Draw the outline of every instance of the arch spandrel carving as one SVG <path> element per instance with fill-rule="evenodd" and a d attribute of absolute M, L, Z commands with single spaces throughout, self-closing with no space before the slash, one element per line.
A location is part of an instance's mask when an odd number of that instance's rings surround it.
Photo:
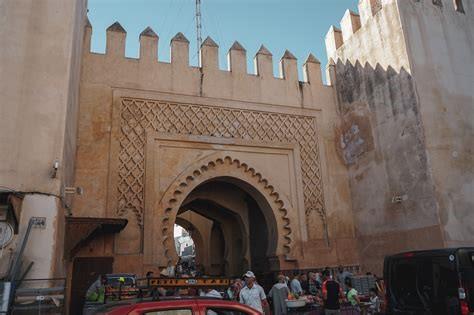
<path fill-rule="evenodd" d="M 303 185 L 304 209 L 307 215 L 316 212 L 325 220 L 324 200 L 319 157 L 318 138 L 316 127 L 316 117 L 311 116 L 214 106 L 176 103 L 145 99 L 122 97 L 120 102 L 117 151 L 118 157 L 117 166 L 117 174 L 115 191 L 110 194 L 112 196 L 111 204 L 119 217 L 129 211 L 135 214 L 139 227 L 143 227 L 144 212 L 145 142 L 145 135 L 147 131 L 165 133 L 216 137 L 220 138 L 248 140 L 252 141 L 274 143 L 296 143 L 301 149 L 301 168 Z"/>
<path fill-rule="evenodd" d="M 228 154 L 221 152 L 211 156 L 192 165 L 179 175 L 162 196 L 161 200 L 158 205 L 159 211 L 163 216 L 155 219 L 160 221 L 154 226 L 161 226 L 161 231 L 155 231 L 155 237 L 161 239 L 161 244 L 157 245 L 163 247 L 168 266 L 173 264 L 177 258 L 174 250 L 173 239 L 173 227 L 178 211 L 186 197 L 199 185 L 216 178 L 226 178 L 235 179 L 250 186 L 258 194 L 265 200 L 271 210 L 273 218 L 276 224 L 277 243 L 275 247 L 275 256 L 283 256 L 288 260 L 293 260 L 294 238 L 295 229 L 293 229 L 288 213 L 294 211 L 291 204 L 283 194 L 279 193 L 278 189 L 269 182 L 264 176 L 251 166 L 244 162 L 233 158 Z"/>

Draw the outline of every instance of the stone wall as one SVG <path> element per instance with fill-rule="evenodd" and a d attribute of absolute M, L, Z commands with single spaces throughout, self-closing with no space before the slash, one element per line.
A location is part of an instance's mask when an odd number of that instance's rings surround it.
<path fill-rule="evenodd" d="M 72 142 L 67 145 L 73 152 L 75 135 L 74 123 L 66 138 L 66 116 L 68 108 L 77 107 L 77 93 L 79 80 L 81 41 L 86 5 L 85 1 L 54 1 L 42 2 L 26 0 L 27 1 L 1 1 L 0 6 L 0 39 L 3 47 L 0 52 L 0 96 L 2 100 L 0 108 L 0 123 L 2 130 L 0 134 L 0 146 L 3 148 L 0 153 L 0 185 L 15 190 L 48 193 L 59 195 L 62 171 L 68 172 L 71 179 L 70 170 L 66 165 L 74 160 L 74 154 L 67 154 L 67 161 L 63 160 L 66 142 Z M 51 172 L 55 161 L 59 162 L 60 168 L 57 178 L 51 178 Z M 69 122 L 75 122 L 75 116 L 72 109 Z"/>
<path fill-rule="evenodd" d="M 46 217 L 46 225 L 44 229 L 34 229 L 24 253 L 26 261 L 35 261 L 31 271 L 27 274 L 27 278 L 63 277 L 65 274 L 63 258 L 64 230 L 64 205 L 67 200 L 62 196 L 63 186 L 72 184 L 74 173 L 76 127 L 81 59 L 83 26 L 85 21 L 86 0 L 16 1 L 0 1 L 0 39 L 2 46 L 0 53 L 0 146 L 0 192 L 14 191 L 24 195 L 23 206 L 19 220 L 18 233 L 5 251 L 15 251 L 26 230 L 31 216 Z M 53 167 L 56 161 L 60 164 L 57 172 L 53 177 Z M 10 263 L 3 259 L 1 263 L 6 265 Z"/>
<path fill-rule="evenodd" d="M 444 233 L 443 237 L 445 246 L 474 246 L 474 240 L 474 196 L 474 105 L 474 2 L 469 0 L 457 1 L 463 5 L 455 8 L 456 1 L 442 0 L 440 5 L 434 5 L 429 1 L 399 1 L 400 14 L 416 87 L 424 130 L 427 154 L 435 186 L 437 205 L 439 209 L 439 219 Z"/>
<path fill-rule="evenodd" d="M 401 251 L 458 245 L 472 245 L 473 234 L 471 217 L 473 182 L 472 137 L 473 123 L 472 92 L 473 57 L 472 36 L 472 2 L 464 1 L 463 11 L 452 1 L 442 1 L 438 4 L 431 1 L 381 0 L 363 0 L 359 2 L 359 15 L 347 11 L 341 22 L 342 32 L 333 26 L 325 38 L 330 62 L 336 61 L 336 87 L 341 124 L 338 129 L 340 156 L 349 167 L 353 209 L 363 269 L 380 272 L 384 255 Z"/>
<path fill-rule="evenodd" d="M 353 64 L 357 61 L 363 65 L 367 62 L 373 67 L 378 64 L 385 69 L 390 66 L 395 69 L 403 68 L 410 73 L 410 64 L 406 51 L 407 51 L 398 9 L 397 0 L 361 0 L 359 3 L 359 14 L 347 10 L 340 22 L 340 28 L 333 26 L 329 29 L 325 39 L 328 58 L 336 61 L 339 59 L 344 62 L 350 60 Z"/>
<path fill-rule="evenodd" d="M 208 37 L 202 47 L 201 67 L 189 67 L 189 43 L 183 34 L 177 34 L 171 41 L 171 63 L 157 61 L 158 37 L 149 27 L 140 35 L 140 59 L 124 58 L 126 32 L 117 22 L 107 29 L 107 46 L 105 54 L 90 53 L 91 26 L 86 28 L 81 83 L 76 185 L 84 187 L 85 194 L 75 200 L 73 214 L 79 216 L 123 216 L 129 218 L 130 223 L 120 237 L 135 239 L 141 235 L 140 213 L 149 211 L 143 193 L 152 185 L 134 184 L 143 182 L 145 159 L 145 134 L 162 133 L 180 135 L 179 141 L 190 143 L 199 137 L 210 146 L 208 151 L 249 145 L 267 152 L 272 142 L 297 145 L 302 157 L 303 177 L 296 177 L 297 182 L 302 180 L 305 190 L 297 190 L 294 183 L 284 195 L 296 204 L 293 222 L 299 227 L 294 231 L 296 248 L 305 248 L 305 260 L 301 263 L 308 266 L 318 265 L 357 264 L 347 172 L 340 159 L 336 158 L 333 127 L 336 111 L 333 88 L 322 84 L 320 62 L 313 56 L 309 56 L 303 68 L 305 82 L 298 82 L 296 59 L 287 51 L 280 61 L 281 72 L 279 78 L 273 77 L 271 53 L 263 46 L 255 56 L 256 74 L 247 74 L 245 49 L 236 42 L 229 50 L 229 70 L 220 70 L 217 63 L 218 46 Z M 281 174 L 275 168 L 264 174 L 280 186 L 286 187 Z M 118 257 L 117 269 L 132 267 L 125 259 L 142 259 L 139 253 L 139 257 Z M 183 170 L 186 164 L 179 165 L 187 155 L 178 155 L 172 167 L 178 164 Z M 122 198 L 117 186 L 119 182 L 121 191 L 129 190 L 131 198 Z M 157 203 L 165 191 L 161 188 L 156 190 Z M 165 159 L 157 159 L 150 165 L 158 165 Z M 123 167 L 129 162 L 135 166 Z M 268 162 L 265 168 L 270 168 L 272 162 Z M 204 150 L 196 156 L 203 156 Z M 297 200 L 302 197 L 304 204 Z"/>
<path fill-rule="evenodd" d="M 420 249 L 443 246 L 433 184 L 430 173 L 423 135 L 423 127 L 416 97 L 415 87 L 411 75 L 402 68 L 397 71 L 392 68 L 384 69 L 379 65 L 373 68 L 369 65 L 352 64 L 339 62 L 337 66 L 336 85 L 342 121 L 338 131 L 340 153 L 351 173 L 350 180 L 353 210 L 363 270 L 380 273 L 382 266 L 381 261 L 385 255 L 406 250 Z"/>

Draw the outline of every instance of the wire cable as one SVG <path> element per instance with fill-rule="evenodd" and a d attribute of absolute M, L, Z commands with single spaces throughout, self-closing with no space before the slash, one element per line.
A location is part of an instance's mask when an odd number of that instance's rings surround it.
<path fill-rule="evenodd" d="M 0 185 L 0 192 L 10 192 L 16 194 L 36 194 L 48 196 L 51 196 L 61 199 L 63 198 L 61 196 L 56 194 L 43 192 L 39 191 L 20 191 L 6 186 Z M 2 191 L 3 190 L 5 191 Z"/>

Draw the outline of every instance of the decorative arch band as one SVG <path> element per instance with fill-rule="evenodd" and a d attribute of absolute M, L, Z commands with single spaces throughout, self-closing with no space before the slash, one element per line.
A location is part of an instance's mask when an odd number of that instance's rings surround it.
<path fill-rule="evenodd" d="M 233 167 L 238 170 L 244 180 L 247 178 L 247 182 L 252 184 L 266 199 L 269 203 L 277 220 L 279 219 L 282 225 L 284 232 L 283 238 L 284 242 L 280 245 L 287 259 L 291 259 L 291 250 L 293 245 L 292 232 L 288 212 L 291 207 L 285 197 L 278 192 L 276 190 L 263 175 L 247 164 L 242 162 L 227 155 L 210 160 L 197 168 L 191 169 L 181 175 L 173 187 L 163 199 L 164 212 L 164 216 L 162 220 L 162 234 L 163 246 L 168 264 L 172 263 L 172 256 L 171 252 L 172 248 L 169 244 L 169 234 L 173 226 L 172 218 L 178 211 L 181 206 L 182 200 L 198 185 L 208 179 L 206 174 L 222 166 Z"/>

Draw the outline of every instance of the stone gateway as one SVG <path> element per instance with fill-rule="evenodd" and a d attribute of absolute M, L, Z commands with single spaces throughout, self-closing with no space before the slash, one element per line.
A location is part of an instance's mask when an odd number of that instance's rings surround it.
<path fill-rule="evenodd" d="M 228 63 L 225 71 L 219 64 L 219 45 L 208 37 L 201 46 L 199 67 L 189 65 L 189 42 L 181 32 L 170 40 L 171 62 L 158 61 L 158 49 L 168 49 L 150 27 L 139 34 L 140 58 L 125 58 L 126 31 L 117 21 L 107 29 L 105 54 L 91 52 L 90 45 L 93 28 L 86 17 L 86 0 L 53 0 L 43 3 L 33 0 L 0 2 L 0 39 L 3 44 L 0 50 L 0 94 L 2 98 L 0 126 L 0 184 L 0 204 L 3 220 L 11 234 L 0 259 L 0 271 L 5 276 L 31 217 L 42 217 L 43 227 L 33 229 L 23 256 L 35 262 L 29 273 L 30 278 L 66 277 L 70 296 L 79 295 L 85 283 L 101 273 L 158 273 L 178 262 L 173 230 L 176 223 L 187 230 L 195 243 L 196 261 L 208 275 L 238 276 L 250 268 L 260 277 L 280 271 L 346 266 L 358 271 L 381 274 L 383 256 L 407 250 L 474 245 L 474 179 L 473 32 L 474 1 L 463 0 L 359 0 L 359 14 L 346 10 L 339 27 L 330 27 L 325 39 L 327 52 L 326 79 L 322 78 L 320 61 L 310 53 L 304 63 L 300 82 L 296 58 L 288 49 L 279 60 L 280 75 L 273 76 L 273 55 L 263 44 L 254 56 L 255 69 L 247 70 L 247 51 L 237 40 L 227 51 Z M 51 14 L 31 16 L 42 10 Z"/>

